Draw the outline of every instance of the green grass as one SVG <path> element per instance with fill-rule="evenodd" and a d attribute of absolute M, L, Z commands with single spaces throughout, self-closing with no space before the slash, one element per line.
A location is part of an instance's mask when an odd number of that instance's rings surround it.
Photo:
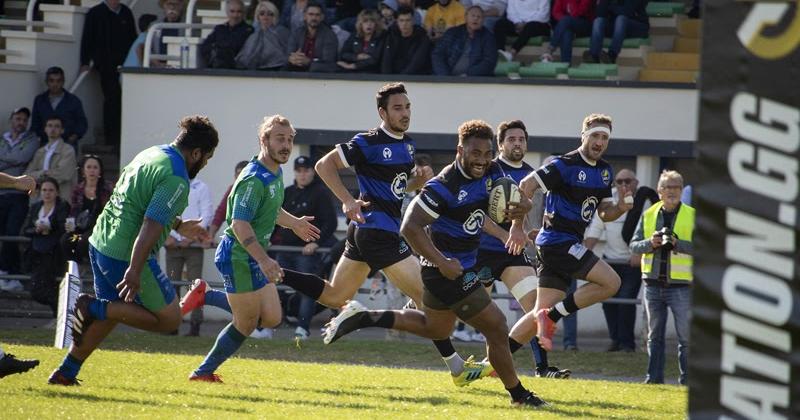
<path fill-rule="evenodd" d="M 143 417 L 152 418 L 225 418 L 249 416 L 265 418 L 402 418 L 417 417 L 450 418 L 684 418 L 686 414 L 687 395 L 685 388 L 670 385 L 652 386 L 622 382 L 574 379 L 563 381 L 537 379 L 523 374 L 523 383 L 551 403 L 552 407 L 536 411 L 522 411 L 512 408 L 499 380 L 488 378 L 465 388 L 454 388 L 430 344 L 390 341 L 344 340 L 327 347 L 318 342 L 303 343 L 300 348 L 287 340 L 257 341 L 249 340 L 236 357 L 220 367 L 226 384 L 189 383 L 185 378 L 200 362 L 212 343 L 212 338 L 170 337 L 139 333 L 114 334 L 88 361 L 79 376 L 84 381 L 81 387 L 69 388 L 46 385 L 46 379 L 65 353 L 51 347 L 51 332 L 0 331 L 5 349 L 22 357 L 41 359 L 41 365 L 33 372 L 3 378 L 0 389 L 4 418 L 50 418 L 62 416 L 92 418 Z M 641 377 L 647 357 L 641 354 L 570 353 L 554 352 L 550 359 L 582 375 Z M 458 346 L 462 353 L 482 353 L 480 346 Z M 517 356 L 518 366 L 529 366 L 529 351 Z M 668 375 L 675 375 L 674 366 L 670 366 Z"/>

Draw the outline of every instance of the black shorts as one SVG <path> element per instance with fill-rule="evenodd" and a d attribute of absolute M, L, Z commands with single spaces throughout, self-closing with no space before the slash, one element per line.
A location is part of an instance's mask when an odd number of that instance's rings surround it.
<path fill-rule="evenodd" d="M 453 281 L 442 275 L 438 268 L 432 267 L 422 267 L 421 274 L 424 287 L 423 294 L 423 302 L 425 306 L 435 310 L 450 310 L 463 320 L 467 320 L 476 315 L 493 302 L 491 298 L 482 285 L 474 270 L 464 270 L 463 275 Z"/>
<path fill-rule="evenodd" d="M 491 286 L 494 281 L 501 281 L 501 276 L 504 270 L 509 267 L 527 266 L 533 268 L 533 264 L 524 252 L 519 255 L 514 255 L 503 252 L 486 251 L 480 250 L 478 253 L 475 267 L 478 271 L 478 276 L 482 284 L 486 287 Z"/>
<path fill-rule="evenodd" d="M 353 223 L 348 226 L 345 248 L 343 255 L 352 260 L 363 262 L 369 265 L 370 269 L 374 271 L 383 269 L 403 260 L 412 255 L 410 248 L 402 238 L 396 233 L 379 229 L 363 228 L 357 228 Z"/>
<path fill-rule="evenodd" d="M 574 279 L 585 279 L 589 272 L 600 259 L 589 249 L 579 243 L 565 243 L 548 246 L 539 246 L 537 252 L 537 271 L 539 278 L 539 287 L 557 289 L 566 292 Z"/>

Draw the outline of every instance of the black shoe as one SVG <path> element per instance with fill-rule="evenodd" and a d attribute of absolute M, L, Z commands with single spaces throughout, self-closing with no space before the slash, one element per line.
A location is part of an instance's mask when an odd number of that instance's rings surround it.
<path fill-rule="evenodd" d="M 18 359 L 12 354 L 6 353 L 0 360 L 0 378 L 13 374 L 22 373 L 32 369 L 39 365 L 39 360 L 32 360 Z"/>
<path fill-rule="evenodd" d="M 617 352 L 621 350 L 619 343 L 615 342 L 612 342 L 612 344 L 610 344 L 606 351 L 609 352 Z"/>
<path fill-rule="evenodd" d="M 565 369 L 561 370 L 557 367 L 553 366 L 549 366 L 549 367 L 541 369 L 537 367 L 535 375 L 536 377 L 558 379 L 568 379 L 572 373 L 569 369 Z"/>
<path fill-rule="evenodd" d="M 538 408 L 547 406 L 551 405 L 540 398 L 531 391 L 527 396 L 519 400 L 512 400 L 512 405 L 516 407 Z"/>
<path fill-rule="evenodd" d="M 80 386 L 80 380 L 76 378 L 71 378 L 73 379 L 68 378 L 64 375 L 57 368 L 51 375 L 48 380 L 48 383 L 52 385 L 73 386 Z"/>
<path fill-rule="evenodd" d="M 608 53 L 604 51 L 601 51 L 599 58 L 599 62 L 603 64 L 612 64 L 616 62 L 615 57 L 613 57 Z"/>
<path fill-rule="evenodd" d="M 599 62 L 598 61 L 597 57 L 592 56 L 592 55 L 589 50 L 587 50 L 583 52 L 582 57 L 582 61 L 583 63 L 592 64 Z"/>
<path fill-rule="evenodd" d="M 89 326 L 94 322 L 94 317 L 90 314 L 89 305 L 95 298 L 87 294 L 81 294 L 77 299 L 73 313 L 72 332 L 72 339 L 76 346 L 80 347 L 82 343 L 83 334 L 87 331 Z"/>

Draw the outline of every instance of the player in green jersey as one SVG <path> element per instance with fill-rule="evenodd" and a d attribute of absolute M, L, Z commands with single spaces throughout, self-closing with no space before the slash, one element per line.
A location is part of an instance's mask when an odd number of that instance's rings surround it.
<path fill-rule="evenodd" d="M 220 376 L 214 373 L 221 364 L 237 351 L 245 339 L 258 326 L 271 328 L 280 324 L 282 316 L 280 304 L 275 283 L 280 282 L 285 274 L 277 263 L 265 253 L 276 224 L 291 229 L 300 238 L 309 241 L 319 239 L 319 229 L 310 223 L 313 217 L 307 216 L 300 218 L 293 216 L 282 209 L 284 189 L 282 172 L 280 165 L 288 161 L 293 145 L 295 131 L 288 119 L 279 115 L 265 117 L 258 131 L 260 151 L 240 173 L 228 197 L 226 219 L 228 226 L 215 254 L 215 263 L 223 278 L 228 301 L 234 320 L 219 333 L 215 344 L 203 362 L 190 376 L 189 380 L 221 382 Z"/>
<path fill-rule="evenodd" d="M 172 228 L 184 236 L 201 241 L 207 234 L 197 220 L 181 221 L 178 217 L 188 204 L 189 179 L 194 178 L 213 155 L 219 141 L 217 131 L 206 116 L 190 116 L 182 119 L 179 124 L 181 131 L 171 144 L 151 147 L 138 154 L 123 170 L 111 196 L 98 218 L 90 240 L 89 254 L 94 277 L 95 297 L 83 294 L 78 297 L 72 322 L 72 346 L 60 367 L 54 371 L 49 380 L 51 384 L 78 385 L 76 377 L 84 361 L 111 331 L 119 323 L 154 332 L 169 332 L 179 327 L 181 317 L 174 289 L 156 261 L 157 253 Z"/>

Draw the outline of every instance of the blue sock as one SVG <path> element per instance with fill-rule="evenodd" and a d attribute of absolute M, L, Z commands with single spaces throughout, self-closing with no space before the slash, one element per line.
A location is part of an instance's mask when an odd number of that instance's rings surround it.
<path fill-rule="evenodd" d="M 94 299 L 89 303 L 88 308 L 90 313 L 95 319 L 100 320 L 107 320 L 107 308 L 109 301 L 102 299 Z"/>
<path fill-rule="evenodd" d="M 66 377 L 70 379 L 74 379 L 80 371 L 83 361 L 79 360 L 75 358 L 69 354 L 67 354 L 58 370 Z"/>
<path fill-rule="evenodd" d="M 541 347 L 536 336 L 530 342 L 530 344 L 534 357 L 537 368 L 547 368 L 549 365 L 547 355 L 547 351 Z"/>
<path fill-rule="evenodd" d="M 208 354 L 202 364 L 194 372 L 195 375 L 207 375 L 213 373 L 218 367 L 238 350 L 246 338 L 230 323 L 221 331 L 217 338 L 215 345 Z"/>
<path fill-rule="evenodd" d="M 205 305 L 208 305 L 220 308 L 232 314 L 232 310 L 227 299 L 226 293 L 222 291 L 212 289 L 208 289 L 205 294 Z"/>

